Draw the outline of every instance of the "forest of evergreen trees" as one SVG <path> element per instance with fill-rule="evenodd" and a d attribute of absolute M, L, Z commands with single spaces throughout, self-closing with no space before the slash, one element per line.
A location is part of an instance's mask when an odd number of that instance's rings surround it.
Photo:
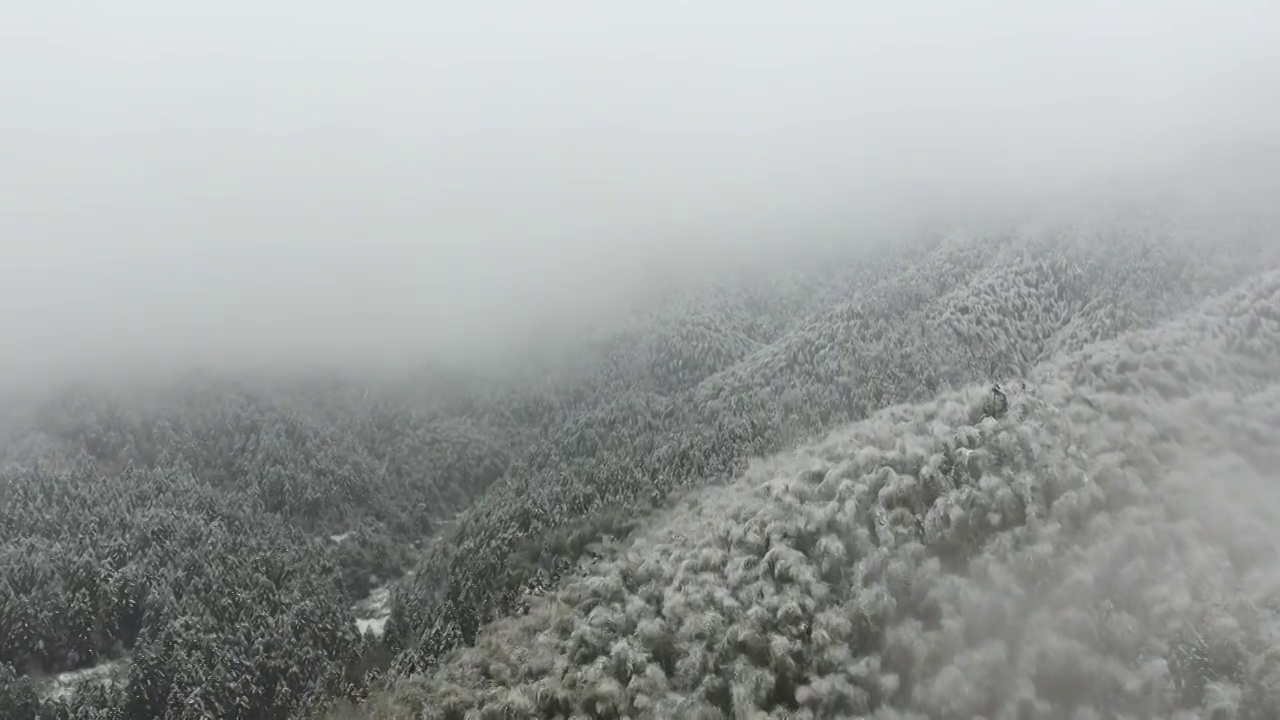
<path fill-rule="evenodd" d="M 390 379 L 200 375 L 128 386 L 78 382 L 8 402 L 0 437 L 0 718 L 599 718 L 834 717 L 937 718 L 1268 717 L 1280 703 L 1280 588 L 1268 521 L 1280 435 L 1280 256 L 1267 233 L 1236 223 L 1231 233 L 1144 216 L 940 235 L 706 279 L 583 339 L 558 362 L 518 362 L 491 376 L 428 371 Z M 352 606 L 382 583 L 393 589 L 385 635 L 359 632 Z M 69 685 L 57 676 L 94 667 L 108 679 Z M 1204 477 L 1220 483 L 1215 502 L 1202 499 Z M 1250 508 L 1228 501 L 1260 487 Z"/>

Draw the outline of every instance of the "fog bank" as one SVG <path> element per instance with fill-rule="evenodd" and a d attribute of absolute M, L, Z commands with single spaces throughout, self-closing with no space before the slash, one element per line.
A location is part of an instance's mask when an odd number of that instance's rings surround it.
<path fill-rule="evenodd" d="M 1265 2 L 1081 2 L 1052 7 L 990 2 L 852 7 L 841 3 L 649 3 L 633 8 L 564 0 L 525 5 L 489 3 L 217 3 L 206 8 L 135 0 L 112 4 L 26 4 L 0 28 L 0 82 L 7 95 L 0 121 L 0 340 L 6 350 L 0 365 L 12 378 L 42 370 L 236 363 L 387 365 L 422 357 L 477 358 L 511 352 L 518 339 L 608 313 L 663 277 L 685 274 L 818 238 L 881 239 L 921 218 L 960 217 L 1102 197 L 1156 198 L 1178 189 L 1208 208 L 1264 207 L 1277 190 L 1280 52 L 1272 42 L 1280 11 Z"/>

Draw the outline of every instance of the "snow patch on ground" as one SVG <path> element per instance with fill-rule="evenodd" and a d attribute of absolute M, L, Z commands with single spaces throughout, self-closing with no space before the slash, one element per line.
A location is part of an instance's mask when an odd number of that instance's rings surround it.
<path fill-rule="evenodd" d="M 358 631 L 363 635 L 370 635 L 375 638 L 381 638 L 385 630 L 385 626 L 391 610 L 391 595 L 393 587 L 398 583 L 406 580 L 414 574 L 409 570 L 399 579 L 383 583 L 376 577 L 372 577 L 371 581 L 374 586 L 369 595 L 357 602 L 352 607 Z M 349 530 L 338 534 L 329 535 L 328 539 L 337 545 L 355 536 L 355 530 Z M 451 526 L 457 522 L 452 520 L 447 523 L 442 523 L 446 527 Z"/>
<path fill-rule="evenodd" d="M 93 684 L 112 686 L 124 685 L 126 678 L 130 659 L 126 657 L 101 663 L 92 667 L 61 673 L 48 680 L 40 694 L 43 700 L 70 700 L 80 688 Z"/>
<path fill-rule="evenodd" d="M 388 583 L 374 588 L 368 596 L 354 605 L 353 610 L 356 617 L 356 624 L 359 631 L 363 634 L 371 635 L 376 638 L 383 635 L 386 622 L 391 612 L 391 595 L 393 583 Z M 405 575 L 404 580 L 412 576 L 411 572 Z"/>
<path fill-rule="evenodd" d="M 371 635 L 374 637 L 380 637 L 384 634 L 387 617 L 383 617 L 368 619 L 357 619 L 356 624 L 359 631 L 362 635 Z"/>

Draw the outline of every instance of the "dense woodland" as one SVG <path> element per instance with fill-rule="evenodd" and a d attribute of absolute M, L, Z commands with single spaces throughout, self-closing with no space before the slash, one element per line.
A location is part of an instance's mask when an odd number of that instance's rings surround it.
<path fill-rule="evenodd" d="M 478 375 L 435 369 L 393 378 L 196 375 L 133 385 L 78 383 L 9 399 L 0 432 L 0 718 L 765 718 L 1269 718 L 1280 703 L 1280 577 L 1274 528 L 1280 493 L 1280 245 L 1267 224 L 1199 222 L 1136 214 L 852 244 L 849 250 L 706 278 L 584 336 L 553 359 L 513 361 L 507 371 Z M 395 587 L 385 636 L 359 633 L 351 606 L 388 580 Z M 55 693 L 57 674 L 107 665 L 116 676 Z"/>

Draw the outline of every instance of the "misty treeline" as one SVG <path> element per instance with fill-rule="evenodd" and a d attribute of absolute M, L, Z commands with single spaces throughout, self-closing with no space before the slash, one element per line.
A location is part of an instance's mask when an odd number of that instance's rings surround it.
<path fill-rule="evenodd" d="M 129 691 L 117 698 L 90 697 L 76 702 L 121 706 L 129 717 L 162 717 L 182 710 L 224 716 L 270 708 L 283 718 L 311 691 L 335 692 L 359 677 L 370 655 L 351 622 L 350 604 L 369 590 L 371 576 L 392 577 L 404 566 L 413 543 L 497 477 L 507 461 L 502 431 L 441 407 L 369 400 L 340 386 L 256 391 L 230 382 L 205 380 L 145 397 L 120 398 L 80 387 L 57 395 L 32 414 L 32 424 L 11 439 L 0 485 L 0 639 L 0 661 L 22 676 L 37 677 L 131 656 Z M 337 544 L 327 536 L 347 532 L 351 535 Z"/>
<path fill-rule="evenodd" d="M 795 452 L 756 461 L 735 481 L 687 495 L 677 507 L 659 512 L 623 542 L 606 538 L 552 592 L 532 594 L 524 614 L 488 624 L 470 646 L 448 653 L 426 674 L 407 679 L 376 711 L 392 717 L 901 718 L 1270 718 L 1280 709 L 1280 580 L 1274 531 L 1280 414 L 1280 272 L 1272 270 L 1174 320 L 1047 361 L 992 403 L 992 391 L 973 386 L 884 410 Z"/>
<path fill-rule="evenodd" d="M 940 235 L 715 279 L 672 296 L 582 340 L 549 365 L 513 357 L 509 373 L 474 377 L 436 370 L 379 382 L 340 378 L 288 382 L 216 375 L 134 387 L 74 384 L 7 408 L 0 487 L 0 716 L 17 718 L 502 717 L 980 717 L 1020 718 L 1167 717 L 1182 712 L 1261 719 L 1280 699 L 1280 599 L 1267 583 L 1276 566 L 1261 499 L 1250 508 L 1233 501 L 1265 485 L 1279 443 L 1280 265 L 1269 234 L 1242 224 L 1190 226 L 1146 216 Z M 375 582 L 402 577 L 383 639 L 359 635 L 350 608 Z M 124 682 L 50 694 L 51 675 L 111 661 L 127 662 Z M 1199 497 L 1208 483 L 1221 483 L 1220 507 Z"/>

